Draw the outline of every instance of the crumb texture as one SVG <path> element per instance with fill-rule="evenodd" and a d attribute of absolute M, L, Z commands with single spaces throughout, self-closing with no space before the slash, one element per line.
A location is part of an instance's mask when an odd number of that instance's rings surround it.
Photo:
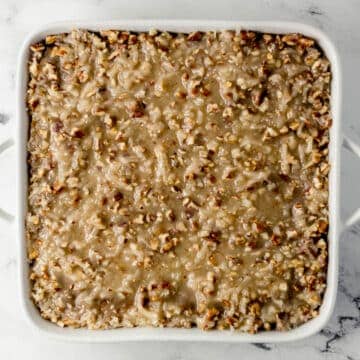
<path fill-rule="evenodd" d="M 278 35 L 230 31 L 182 34 L 152 31 L 138 34 L 119 31 L 94 32 L 75 30 L 69 33 L 47 36 L 44 40 L 31 46 L 27 103 L 30 118 L 28 211 L 26 223 L 32 299 L 43 317 L 59 325 L 95 329 L 142 326 L 214 329 L 234 329 L 252 333 L 264 330 L 286 330 L 296 327 L 317 316 L 326 286 L 328 215 L 328 147 L 331 118 L 329 105 L 331 76 L 329 61 L 314 41 L 299 34 Z"/>

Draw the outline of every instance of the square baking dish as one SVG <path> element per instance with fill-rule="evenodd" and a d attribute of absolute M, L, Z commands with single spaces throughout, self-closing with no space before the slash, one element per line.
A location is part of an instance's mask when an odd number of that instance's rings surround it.
<path fill-rule="evenodd" d="M 223 342 L 280 342 L 296 340 L 314 334 L 324 327 L 330 317 L 335 304 L 338 275 L 339 208 L 340 147 L 342 140 L 340 129 L 341 75 L 338 55 L 331 41 L 318 29 L 303 24 L 283 22 L 229 21 L 163 20 L 120 20 L 118 21 L 80 22 L 65 22 L 48 25 L 29 35 L 24 43 L 19 56 L 17 87 L 16 147 L 17 201 L 16 222 L 19 253 L 21 301 L 24 312 L 29 322 L 44 334 L 60 339 L 83 342 L 153 341 L 200 341 Z M 236 30 L 240 29 L 271 33 L 292 33 L 297 32 L 313 38 L 317 41 L 330 61 L 332 74 L 331 95 L 331 107 L 333 122 L 330 132 L 329 159 L 331 166 L 329 178 L 329 224 L 328 247 L 329 251 L 327 281 L 327 287 L 320 310 L 320 314 L 315 318 L 295 329 L 285 332 L 273 331 L 251 334 L 232 331 L 222 331 L 216 330 L 207 332 L 197 329 L 151 328 L 123 328 L 111 330 L 95 330 L 62 328 L 42 318 L 29 297 L 30 292 L 28 274 L 29 269 L 26 253 L 25 226 L 25 219 L 27 208 L 27 187 L 28 179 L 27 160 L 28 118 L 25 99 L 26 95 L 29 52 L 29 45 L 42 39 L 47 35 L 69 31 L 74 28 L 81 28 L 95 31 L 109 29 L 118 29 L 138 32 L 145 31 L 155 28 L 159 30 L 175 32 L 184 32 L 231 29 Z M 350 142 L 346 142 L 347 147 L 356 153 L 356 145 Z"/>

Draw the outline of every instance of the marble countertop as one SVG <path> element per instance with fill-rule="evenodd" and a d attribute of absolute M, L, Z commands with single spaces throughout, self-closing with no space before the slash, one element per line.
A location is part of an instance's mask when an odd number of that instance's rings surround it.
<path fill-rule="evenodd" d="M 0 144 L 13 134 L 16 62 L 19 48 L 26 34 L 42 23 L 70 19 L 169 18 L 191 18 L 245 20 L 285 20 L 309 23 L 324 30 L 335 43 L 340 52 L 343 72 L 343 131 L 360 144 L 360 112 L 358 83 L 360 85 L 360 24 L 358 17 L 360 10 L 360 0 L 344 0 L 340 1 L 318 0 L 289 1 L 281 0 L 253 0 L 247 1 L 225 0 L 220 1 L 206 0 L 154 0 L 150 1 L 124 0 L 72 0 L 52 1 L 0 0 Z M 26 322 L 20 308 L 18 286 L 18 262 L 13 225 L 0 219 L 0 282 L 1 286 L 0 307 L 0 359 L 19 359 L 23 357 L 38 359 L 76 359 L 80 356 L 87 359 L 106 358 L 136 359 L 146 356 L 149 360 L 154 359 L 247 359 L 334 359 L 360 360 L 360 224 L 344 232 L 340 240 L 340 274 L 339 289 L 335 311 L 330 321 L 323 331 L 316 335 L 301 341 L 284 344 L 231 344 L 167 343 L 80 344 L 60 343 L 44 337 L 31 329 Z M 360 161 L 346 150 L 342 150 L 341 187 L 341 218 L 345 219 L 360 205 Z M 13 214 L 15 193 L 14 148 L 9 148 L 0 155 L 0 207 Z"/>

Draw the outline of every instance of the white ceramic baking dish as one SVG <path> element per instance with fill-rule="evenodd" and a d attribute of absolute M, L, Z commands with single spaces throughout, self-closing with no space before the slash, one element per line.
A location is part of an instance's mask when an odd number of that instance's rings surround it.
<path fill-rule="evenodd" d="M 340 112 L 341 96 L 341 75 L 338 55 L 331 41 L 318 29 L 303 24 L 282 22 L 235 21 L 155 20 L 121 20 L 117 21 L 87 22 L 65 22 L 45 26 L 28 36 L 20 52 L 17 79 L 16 153 L 17 189 L 16 232 L 19 249 L 20 293 L 21 301 L 24 312 L 31 325 L 45 334 L 62 339 L 84 342 L 102 342 L 171 340 L 180 341 L 247 342 L 281 342 L 294 340 L 306 337 L 319 331 L 326 323 L 331 315 L 335 303 L 338 277 L 338 246 L 340 227 L 339 198 L 340 150 L 341 143 L 345 144 L 347 148 L 360 155 L 359 147 L 348 139 L 345 140 L 341 133 Z M 26 257 L 26 245 L 24 231 L 24 222 L 27 205 L 27 185 L 28 179 L 26 146 L 28 134 L 28 116 L 26 111 L 25 100 L 27 81 L 27 65 L 29 54 L 29 45 L 42 39 L 49 34 L 69 31 L 78 27 L 92 30 L 109 29 L 119 29 L 135 31 L 147 31 L 152 28 L 176 32 L 189 32 L 197 30 L 204 30 L 242 29 L 274 33 L 280 33 L 299 32 L 316 39 L 325 52 L 331 63 L 332 73 L 332 86 L 331 105 L 333 120 L 330 137 L 330 155 L 331 169 L 329 183 L 330 188 L 329 203 L 330 215 L 329 239 L 329 256 L 327 280 L 327 287 L 321 308 L 319 316 L 294 330 L 283 332 L 274 331 L 255 334 L 247 334 L 229 331 L 212 331 L 206 332 L 196 329 L 179 329 L 141 328 L 106 330 L 94 330 L 61 328 L 41 318 L 29 297 L 28 263 Z M 358 210 L 349 221 L 349 225 L 359 219 L 360 213 Z M 0 216 L 10 219 L 6 212 L 0 210 Z M 0 148 L 0 152 L 12 143 L 8 142 Z"/>

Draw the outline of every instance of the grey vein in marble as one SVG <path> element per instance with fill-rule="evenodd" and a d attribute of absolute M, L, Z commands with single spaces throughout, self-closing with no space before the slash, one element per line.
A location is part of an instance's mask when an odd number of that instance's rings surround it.
<path fill-rule="evenodd" d="M 10 117 L 9 115 L 4 113 L 0 113 L 0 124 L 4 125 L 4 124 L 8 123 L 9 119 L 10 121 Z"/>
<path fill-rule="evenodd" d="M 309 7 L 308 6 L 307 12 L 312 16 L 319 16 L 324 15 L 324 12 L 318 7 L 313 5 Z"/>

